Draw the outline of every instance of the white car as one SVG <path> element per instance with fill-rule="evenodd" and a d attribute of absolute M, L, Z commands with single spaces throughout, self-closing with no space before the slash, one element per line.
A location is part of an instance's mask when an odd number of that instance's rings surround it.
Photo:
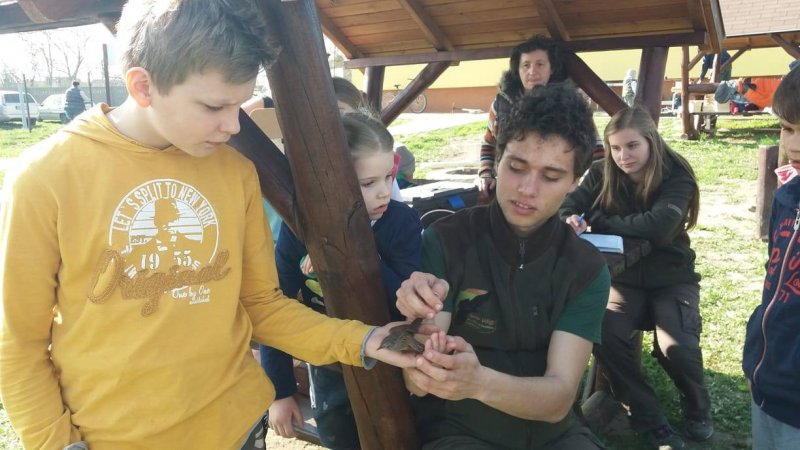
<path fill-rule="evenodd" d="M 39 119 L 43 121 L 46 120 L 59 121 L 63 123 L 69 122 L 64 109 L 64 102 L 65 94 L 54 94 L 49 96 L 43 101 L 39 107 Z M 85 107 L 88 111 L 92 106 L 92 103 L 84 96 Z"/>
<path fill-rule="evenodd" d="M 34 126 L 39 119 L 39 104 L 31 94 L 28 94 L 27 107 L 19 101 L 22 96 L 21 92 L 0 90 L 0 122 L 15 121 L 21 121 L 23 116 L 29 111 L 29 115 L 31 122 L 31 126 Z"/>

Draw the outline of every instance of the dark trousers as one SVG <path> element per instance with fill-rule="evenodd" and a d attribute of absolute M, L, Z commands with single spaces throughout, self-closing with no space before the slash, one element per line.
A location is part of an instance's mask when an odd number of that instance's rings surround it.
<path fill-rule="evenodd" d="M 343 376 L 340 372 L 320 367 L 309 366 L 313 413 L 321 444 L 327 448 L 339 450 L 360 448 L 358 432 Z"/>
<path fill-rule="evenodd" d="M 654 328 L 654 355 L 681 393 L 684 416 L 696 420 L 706 420 L 710 418 L 710 398 L 704 383 L 703 360 L 699 343 L 702 324 L 699 309 L 699 286 L 695 284 L 684 284 L 656 289 L 642 289 L 613 283 L 602 327 L 602 344 L 595 347 L 595 354 L 604 366 L 615 398 L 629 407 L 631 426 L 640 431 L 655 429 L 668 423 L 652 389 L 645 378 L 634 338 L 638 330 Z"/>

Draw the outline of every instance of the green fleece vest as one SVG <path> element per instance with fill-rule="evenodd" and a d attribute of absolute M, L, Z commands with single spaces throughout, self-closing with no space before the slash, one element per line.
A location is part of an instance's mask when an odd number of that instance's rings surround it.
<path fill-rule="evenodd" d="M 567 225 L 553 217 L 527 239 L 517 238 L 511 230 L 497 205 L 493 203 L 488 207 L 473 208 L 439 221 L 432 225 L 442 245 L 451 292 L 456 292 L 451 328 L 448 334 L 461 336 L 473 346 L 482 365 L 515 376 L 542 376 L 545 371 L 550 337 L 565 305 L 592 282 L 604 266 L 604 261 L 595 252 L 594 257 L 587 257 L 586 246 Z M 471 435 L 500 448 L 544 448 L 578 423 L 574 412 L 556 424 L 521 419 L 506 414 L 475 400 L 448 401 L 430 395 L 414 400 L 418 431 L 423 442 L 451 435 Z"/>

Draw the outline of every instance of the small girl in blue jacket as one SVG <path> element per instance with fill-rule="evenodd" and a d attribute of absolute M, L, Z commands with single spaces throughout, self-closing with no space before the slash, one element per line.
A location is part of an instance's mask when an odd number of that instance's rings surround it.
<path fill-rule="evenodd" d="M 393 138 L 384 125 L 362 113 L 347 113 L 342 118 L 345 134 L 366 209 L 372 224 L 373 234 L 380 259 L 381 274 L 385 290 L 385 299 L 393 320 L 404 320 L 396 307 L 396 292 L 402 282 L 421 267 L 421 237 L 422 225 L 416 212 L 403 203 L 389 199 L 393 182 Z M 314 417 L 321 442 L 325 447 L 337 449 L 359 449 L 358 433 L 342 375 L 328 368 L 310 366 L 311 395 L 314 408 Z M 313 267 L 303 243 L 283 224 L 276 244 L 275 255 L 280 287 L 287 296 L 295 297 L 300 290 L 305 303 L 321 312 L 325 312 L 321 289 L 315 278 Z M 276 399 L 269 411 L 269 425 L 281 437 L 295 437 L 293 423 L 300 426 L 304 420 L 292 395 L 297 391 L 291 356 L 270 347 L 260 346 L 262 366 L 276 387 Z"/>
<path fill-rule="evenodd" d="M 747 323 L 743 359 L 743 370 L 749 382 L 752 396 L 752 449 L 765 450 L 800 449 L 800 355 L 800 254 L 800 177 L 795 177 L 777 190 L 773 202 L 769 233 L 768 258 L 761 304 L 755 310 Z M 784 78 L 774 94 L 773 111 L 779 116 L 781 127 L 780 143 L 794 169 L 800 174 L 800 69 L 795 68 Z"/>

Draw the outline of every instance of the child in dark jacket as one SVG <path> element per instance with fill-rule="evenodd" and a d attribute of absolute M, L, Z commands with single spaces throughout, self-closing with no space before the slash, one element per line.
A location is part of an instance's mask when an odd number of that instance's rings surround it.
<path fill-rule="evenodd" d="M 421 266 L 421 237 L 422 225 L 416 212 L 403 203 L 390 199 L 393 177 L 393 138 L 381 123 L 361 113 L 347 113 L 342 119 L 348 145 L 359 181 L 363 198 L 372 223 L 373 234 L 380 259 L 381 276 L 391 317 L 403 320 L 395 305 L 396 292 L 402 282 Z M 311 393 L 315 419 L 321 442 L 326 447 L 338 449 L 359 448 L 358 435 L 342 374 L 328 368 L 310 366 Z M 306 304 L 325 313 L 322 291 L 314 275 L 313 267 L 304 245 L 284 224 L 279 235 L 275 252 L 280 287 L 287 296 L 294 297 L 300 290 Z M 302 424 L 303 418 L 292 395 L 297 391 L 291 356 L 270 347 L 260 346 L 262 366 L 276 387 L 276 400 L 269 410 L 270 427 L 281 437 L 292 437 L 296 434 L 291 423 Z"/>
<path fill-rule="evenodd" d="M 752 447 L 760 450 L 800 448 L 800 337 L 800 272 L 796 263 L 800 257 L 800 191 L 800 177 L 796 177 L 776 191 L 772 207 L 769 236 L 768 258 L 761 304 L 756 308 L 748 321 L 743 354 L 743 370 L 749 382 L 752 396 Z M 773 110 L 779 117 L 782 129 L 780 143 L 794 169 L 800 173 L 800 69 L 794 68 L 783 80 L 774 95 Z"/>
<path fill-rule="evenodd" d="M 595 354 L 606 369 L 615 398 L 628 405 L 632 428 L 644 433 L 653 448 L 668 446 L 673 449 L 684 448 L 683 440 L 670 426 L 653 390 L 645 379 L 632 337 L 635 331 L 653 327 L 655 332 L 653 353 L 680 391 L 684 410 L 686 434 L 694 440 L 707 440 L 713 432 L 710 414 L 710 398 L 704 382 L 702 353 L 700 347 L 699 275 L 694 270 L 695 255 L 687 232 L 696 223 L 699 204 L 699 191 L 693 171 L 688 162 L 665 143 L 648 112 L 640 107 L 621 109 L 611 120 L 605 130 L 605 158 L 593 165 L 579 187 L 567 197 L 560 211 L 561 216 L 579 235 L 591 224 L 593 232 L 605 233 L 650 240 L 653 251 L 621 274 L 614 277 L 602 329 L 602 344 L 595 347 Z"/>

